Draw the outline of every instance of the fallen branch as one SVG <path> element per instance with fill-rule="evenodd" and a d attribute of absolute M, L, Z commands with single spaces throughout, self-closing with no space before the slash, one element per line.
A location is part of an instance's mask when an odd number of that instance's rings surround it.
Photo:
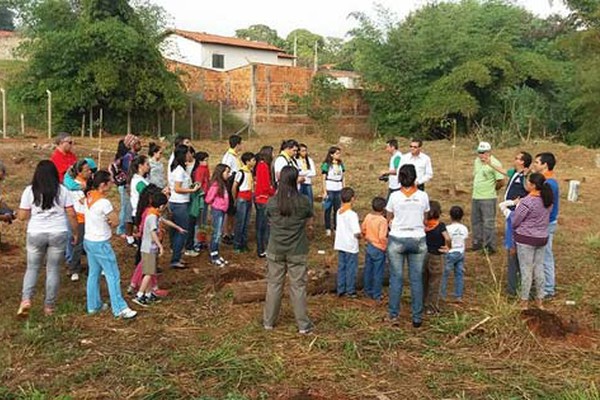
<path fill-rule="evenodd" d="M 482 320 L 468 329 L 462 332 L 451 340 L 451 341 L 447 344 L 452 345 L 457 343 L 471 333 L 492 319 L 492 316 L 488 316 Z"/>

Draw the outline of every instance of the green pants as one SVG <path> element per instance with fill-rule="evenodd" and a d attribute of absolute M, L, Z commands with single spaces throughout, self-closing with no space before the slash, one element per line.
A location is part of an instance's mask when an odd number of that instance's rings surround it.
<path fill-rule="evenodd" d="M 313 325 L 307 314 L 306 288 L 308 279 L 307 270 L 307 255 L 277 255 L 267 254 L 268 266 L 267 282 L 268 282 L 263 321 L 264 326 L 273 327 L 278 317 L 280 310 L 286 273 L 289 275 L 289 294 L 295 317 L 299 330 L 311 329 Z"/>

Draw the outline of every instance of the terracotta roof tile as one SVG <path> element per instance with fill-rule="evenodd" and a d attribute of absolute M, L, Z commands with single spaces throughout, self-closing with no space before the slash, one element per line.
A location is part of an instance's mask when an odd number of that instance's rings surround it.
<path fill-rule="evenodd" d="M 293 55 L 281 52 L 277 54 L 278 58 L 283 58 L 293 59 L 297 58 Z"/>
<path fill-rule="evenodd" d="M 10 37 L 15 36 L 15 32 L 12 31 L 0 30 L 0 37 Z"/>
<path fill-rule="evenodd" d="M 188 39 L 201 43 L 208 43 L 239 47 L 251 48 L 269 51 L 274 51 L 281 53 L 283 50 L 268 43 L 263 42 L 251 41 L 239 38 L 227 37 L 199 32 L 194 32 L 181 30 L 177 30 L 173 30 L 174 33 Z"/>

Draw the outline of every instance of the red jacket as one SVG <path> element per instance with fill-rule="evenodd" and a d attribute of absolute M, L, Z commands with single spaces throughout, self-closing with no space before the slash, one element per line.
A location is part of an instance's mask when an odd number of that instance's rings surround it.
<path fill-rule="evenodd" d="M 256 166 L 255 187 L 255 203 L 260 204 L 266 204 L 269 198 L 275 194 L 275 190 L 272 184 L 270 168 L 264 161 L 260 161 Z"/>
<path fill-rule="evenodd" d="M 64 177 L 67 170 L 73 165 L 77 162 L 77 158 L 75 154 L 71 152 L 67 153 L 64 153 L 57 149 L 56 149 L 52 155 L 50 159 L 56 167 L 58 171 L 59 175 L 59 179 L 62 184 Z"/>
<path fill-rule="evenodd" d="M 196 182 L 200 183 L 201 187 L 205 194 L 208 192 L 210 175 L 209 169 L 208 165 L 199 165 L 194 174 L 193 180 Z"/>

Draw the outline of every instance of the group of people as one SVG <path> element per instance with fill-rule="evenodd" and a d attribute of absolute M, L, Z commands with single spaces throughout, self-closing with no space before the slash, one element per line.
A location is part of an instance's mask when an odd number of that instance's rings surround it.
<path fill-rule="evenodd" d="M 442 208 L 439 202 L 430 200 L 424 186 L 434 177 L 430 158 L 422 150 L 421 140 L 410 141 L 410 151 L 402 155 L 396 139 L 388 140 L 385 147 L 390 156 L 389 168 L 382 172 L 380 179 L 388 181 L 388 196 L 372 198 L 372 211 L 361 221 L 353 208 L 356 192 L 346 185 L 346 167 L 341 158 L 342 148 L 331 146 L 319 168 L 309 155 L 307 146 L 292 139 L 283 141 L 276 155 L 272 146 L 264 146 L 256 153 L 243 151 L 243 139 L 237 135 L 229 137 L 229 147 L 211 173 L 208 165 L 209 153 L 193 149 L 189 137 L 177 136 L 165 169 L 161 145 L 151 142 L 143 155 L 140 137 L 129 134 L 119 141 L 117 152 L 108 170 L 98 170 L 93 159 L 75 157 L 72 138 L 67 134 L 60 134 L 52 157 L 37 164 L 31 184 L 23 191 L 18 217 L 27 221 L 27 267 L 18 314 L 25 317 L 30 310 L 37 276 L 44 258 L 48 261 L 44 313 L 54 313 L 63 259 L 67 261 L 72 282 L 79 280 L 82 272 L 81 256 L 85 253 L 88 261 L 87 312 L 93 314 L 108 308 L 100 299 L 100 273 L 106 277 L 112 311 L 116 317 L 131 318 L 136 316 L 121 294 L 119 266 L 110 241 L 113 228 L 136 252 L 133 273 L 128 290 L 136 304 L 145 308 L 168 294 L 158 286 L 159 257 L 164 251 L 163 242 L 168 231 L 172 251 L 169 266 L 174 270 L 188 267 L 183 256 L 195 257 L 205 250 L 212 265 L 221 268 L 229 265 L 219 249 L 222 244 L 232 245 L 234 253 L 249 253 L 249 230 L 253 207 L 255 211 L 256 257 L 268 259 L 268 285 L 263 320 L 265 329 L 274 329 L 280 307 L 286 273 L 290 279 L 290 298 L 301 334 L 314 329 L 306 310 L 307 263 L 309 244 L 307 232 L 314 229 L 314 209 L 313 182 L 321 171 L 325 236 L 334 236 L 334 248 L 338 253 L 337 296 L 357 297 L 356 281 L 361 237 L 365 243 L 364 294 L 380 304 L 383 300 L 383 272 L 389 264 L 388 315 L 393 324 L 398 320 L 403 284 L 403 264 L 407 262 L 411 293 L 412 324 L 419 328 L 424 315 L 440 312 L 440 300 L 446 297 L 447 278 L 454 273 L 455 301 L 462 301 L 468 230 L 461 222 L 465 211 L 456 204 L 449 209 L 450 223 L 441 222 Z M 495 218 L 497 193 L 508 176 L 507 191 L 499 207 L 506 219 L 506 245 L 509 260 L 508 293 L 516 295 L 520 275 L 520 299 L 528 302 L 533 281 L 538 307 L 544 297 L 554 295 L 554 267 L 551 247 L 558 213 L 558 185 L 552 173 L 556 162 L 552 153 L 540 153 L 534 158 L 522 151 L 515 158 L 515 168 L 507 171 L 491 153 L 490 143 L 480 142 L 473 172 L 472 229 L 472 250 L 496 252 Z M 118 215 L 107 196 L 114 185 L 118 188 L 121 202 Z"/>

